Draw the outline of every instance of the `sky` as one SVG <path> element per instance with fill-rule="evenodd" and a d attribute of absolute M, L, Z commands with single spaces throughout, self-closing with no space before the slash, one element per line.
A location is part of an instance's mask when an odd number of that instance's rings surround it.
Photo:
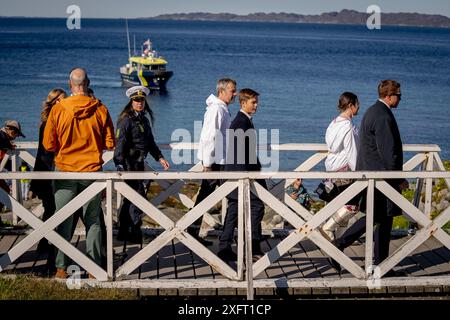
<path fill-rule="evenodd" d="M 0 0 L 0 16 L 52 17 L 68 17 L 67 8 L 71 5 L 78 5 L 81 10 L 81 16 L 88 18 L 123 18 L 150 17 L 166 13 L 210 12 L 215 13 L 225 12 L 239 14 L 245 14 L 257 12 L 283 12 L 305 14 L 318 14 L 331 11 L 339 11 L 343 9 L 353 9 L 359 11 L 365 11 L 369 5 L 377 5 L 381 8 L 381 12 L 415 12 L 431 14 L 440 14 L 450 17 L 450 0 L 324 0 L 239 0 L 94 0 Z"/>

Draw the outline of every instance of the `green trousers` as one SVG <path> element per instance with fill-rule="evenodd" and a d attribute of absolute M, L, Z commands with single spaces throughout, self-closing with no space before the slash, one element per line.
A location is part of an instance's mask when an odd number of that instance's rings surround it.
<path fill-rule="evenodd" d="M 86 253 L 93 261 L 99 265 L 101 264 L 101 244 L 102 234 L 100 218 L 101 210 L 101 195 L 100 193 L 95 196 L 83 206 L 83 219 L 86 229 Z M 56 211 L 60 210 L 62 208 L 92 183 L 92 180 L 54 180 L 55 199 Z M 73 214 L 57 227 L 56 231 L 65 239 L 70 242 L 72 238 L 74 229 L 73 226 L 74 220 Z M 57 250 L 56 261 L 56 268 L 65 269 L 71 260 L 61 250 Z M 92 195 L 85 195 L 88 197 Z"/>

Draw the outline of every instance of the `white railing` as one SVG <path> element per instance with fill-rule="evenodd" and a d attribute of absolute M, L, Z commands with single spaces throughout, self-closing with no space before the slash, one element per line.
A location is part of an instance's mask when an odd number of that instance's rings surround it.
<path fill-rule="evenodd" d="M 0 190 L 0 201 L 12 209 L 15 214 L 35 230 L 0 258 L 0 271 L 20 257 L 42 238 L 47 239 L 100 281 L 115 280 L 107 285 L 121 287 L 128 286 L 141 288 L 206 287 L 220 288 L 224 287 L 247 288 L 248 298 L 253 299 L 253 288 L 282 286 L 297 287 L 319 284 L 330 287 L 339 285 L 354 286 L 367 286 L 369 281 L 384 275 L 429 238 L 434 237 L 450 250 L 450 236 L 441 228 L 450 218 L 450 207 L 431 220 L 432 180 L 444 178 L 450 190 L 450 172 L 446 171 L 438 154 L 440 150 L 438 146 L 404 145 L 404 151 L 418 153 L 404 164 L 404 172 L 309 172 L 326 157 L 326 149 L 321 145 L 290 145 L 271 146 L 284 151 L 317 151 L 292 172 L 105 172 L 98 173 L 22 172 L 0 173 L 0 179 L 11 179 L 16 182 L 22 179 L 90 179 L 96 181 L 44 223 L 21 205 L 20 198 Z M 55 232 L 55 228 L 93 197 L 106 188 L 107 269 L 104 270 Z M 238 218 L 237 269 L 235 270 L 186 232 L 186 228 L 199 218 L 238 187 Z M 153 280 L 119 281 L 134 271 L 173 239 L 177 239 L 205 261 L 215 270 L 227 278 L 223 280 Z M 165 230 L 116 270 L 113 269 L 113 192 L 126 197 L 161 226 Z M 307 238 L 313 242 L 328 255 L 337 261 L 355 277 L 346 279 L 329 278 L 319 279 L 254 279 L 302 240 Z M 368 195 L 365 258 L 365 268 L 361 267 L 327 240 L 317 229 L 341 207 L 365 188 Z M 408 218 L 418 223 L 420 230 L 378 266 L 373 265 L 373 196 L 375 187 L 400 207 Z M 252 263 L 250 209 L 250 192 L 254 193 L 269 207 L 291 224 L 295 228 L 279 244 L 254 263 Z M 358 180 L 314 215 L 284 193 L 284 185 L 297 178 L 318 180 L 328 178 L 350 178 Z M 423 213 L 383 180 L 388 178 L 424 179 L 425 183 L 425 204 Z M 192 200 L 178 191 L 185 182 L 200 179 L 218 179 L 228 180 L 194 208 Z M 165 190 L 150 202 L 124 183 L 126 179 L 151 179 L 163 186 Z M 156 207 L 170 195 L 176 195 L 191 210 L 175 223 Z M 401 278 L 401 286 L 439 283 L 450 285 L 450 275 L 435 277 Z M 268 191 L 258 184 L 255 179 L 282 180 Z M 19 148 L 10 156 L 23 158 L 32 165 L 32 155 Z M 395 285 L 400 278 L 383 279 L 384 283 Z M 427 171 L 411 171 L 419 166 Z M 375 266 L 378 272 L 374 275 Z"/>

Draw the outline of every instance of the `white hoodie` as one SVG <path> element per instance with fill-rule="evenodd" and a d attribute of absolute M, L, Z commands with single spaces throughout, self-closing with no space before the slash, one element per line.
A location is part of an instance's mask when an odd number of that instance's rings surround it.
<path fill-rule="evenodd" d="M 203 126 L 201 131 L 197 158 L 202 161 L 204 166 L 210 167 L 213 163 L 220 164 L 225 164 L 226 156 L 226 130 L 229 129 L 231 122 L 231 116 L 229 112 L 227 104 L 212 94 L 207 98 L 206 103 L 207 107 L 204 116 Z"/>
<path fill-rule="evenodd" d="M 345 167 L 347 167 L 354 172 L 356 166 L 357 152 L 359 142 L 357 129 L 351 120 L 339 116 L 330 123 L 327 129 L 325 138 L 328 149 L 330 153 L 325 160 L 326 171 L 331 171 L 346 170 Z"/>

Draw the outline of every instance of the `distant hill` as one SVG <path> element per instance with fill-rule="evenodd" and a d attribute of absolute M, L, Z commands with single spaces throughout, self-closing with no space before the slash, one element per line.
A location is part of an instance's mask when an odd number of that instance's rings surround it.
<path fill-rule="evenodd" d="M 366 24 L 367 18 L 371 15 L 364 12 L 360 12 L 353 10 L 345 9 L 339 12 L 329 12 L 318 15 L 306 15 L 291 13 L 254 13 L 246 15 L 240 15 L 228 13 L 209 13 L 201 12 L 187 13 L 165 14 L 149 18 L 147 19 L 170 20 L 219 21 L 254 22 L 273 22 L 296 23 L 313 23 L 336 24 Z M 423 26 L 424 27 L 437 27 L 450 28 L 450 18 L 442 15 L 411 13 L 385 13 L 381 12 L 381 25 Z"/>

